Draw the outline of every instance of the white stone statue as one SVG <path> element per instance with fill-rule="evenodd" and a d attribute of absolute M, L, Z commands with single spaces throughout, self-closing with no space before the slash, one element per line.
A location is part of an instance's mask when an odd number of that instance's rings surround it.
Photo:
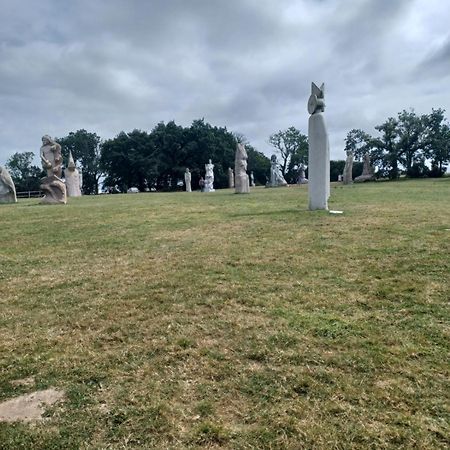
<path fill-rule="evenodd" d="M 328 200 L 330 193 L 330 153 L 327 129 L 323 113 L 325 108 L 324 95 L 324 83 L 320 88 L 312 82 L 312 91 L 308 103 L 308 111 L 311 115 L 309 119 L 308 131 L 309 153 L 309 164 L 308 168 L 309 174 L 308 192 L 309 196 L 309 210 L 328 210 Z"/>
<path fill-rule="evenodd" d="M 370 157 L 369 153 L 365 153 L 364 157 L 363 170 L 362 175 L 359 176 L 355 178 L 354 182 L 356 183 L 369 181 L 373 181 L 375 178 L 374 174 L 374 170 L 371 165 L 370 162 Z"/>
<path fill-rule="evenodd" d="M 186 170 L 184 174 L 185 184 L 186 192 L 192 192 L 191 185 L 191 173 L 189 169 L 190 168 L 186 168 Z"/>
<path fill-rule="evenodd" d="M 211 161 L 211 159 L 209 159 L 209 163 L 205 164 L 205 169 L 206 173 L 205 178 L 204 191 L 202 192 L 213 192 L 215 191 L 214 186 L 214 171 L 213 173 L 214 166 Z"/>
<path fill-rule="evenodd" d="M 354 158 L 352 150 L 349 149 L 345 151 L 347 155 L 343 174 L 342 179 L 343 184 L 345 185 L 352 184 L 353 182 L 352 176 L 353 162 L 353 158 Z"/>
<path fill-rule="evenodd" d="M 80 180 L 80 175 L 78 169 L 77 169 L 71 152 L 69 152 L 69 157 L 68 164 L 65 170 L 65 181 L 67 193 L 67 197 L 79 197 L 83 194 L 81 193 Z"/>
<path fill-rule="evenodd" d="M 250 193 L 249 184 L 249 177 L 246 172 L 247 168 L 247 160 L 248 156 L 244 146 L 240 143 L 237 143 L 235 155 L 235 193 L 239 194 L 246 193 Z"/>
<path fill-rule="evenodd" d="M 288 185 L 282 174 L 277 162 L 277 158 L 275 154 L 274 153 L 271 157 L 271 163 L 270 180 L 266 187 L 275 187 L 286 186 Z"/>
<path fill-rule="evenodd" d="M 0 203 L 13 203 L 17 202 L 16 191 L 14 183 L 8 171 L 4 168 L 0 166 Z"/>
<path fill-rule="evenodd" d="M 43 144 L 40 149 L 40 155 L 43 168 L 47 171 L 47 176 L 41 180 L 40 188 L 45 194 L 41 201 L 44 204 L 64 204 L 67 202 L 66 187 L 61 178 L 62 174 L 62 161 L 61 146 L 53 139 L 49 135 L 45 135 L 41 138 Z"/>
<path fill-rule="evenodd" d="M 234 177 L 234 172 L 232 168 L 229 168 L 228 171 L 228 187 L 230 188 L 234 188 L 235 184 Z"/>
<path fill-rule="evenodd" d="M 251 187 L 255 187 L 256 185 L 255 186 L 254 174 L 252 170 L 250 173 L 250 185 Z"/>
<path fill-rule="evenodd" d="M 308 184 L 308 180 L 305 175 L 305 166 L 302 164 L 301 163 L 298 169 L 298 179 L 297 184 Z"/>

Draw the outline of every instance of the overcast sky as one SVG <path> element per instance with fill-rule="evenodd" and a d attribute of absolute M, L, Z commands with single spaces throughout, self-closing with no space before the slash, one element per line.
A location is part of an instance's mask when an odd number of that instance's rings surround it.
<path fill-rule="evenodd" d="M 373 127 L 403 109 L 413 108 L 419 113 L 429 113 L 433 107 L 445 107 L 450 118 L 450 0 L 59 0 L 0 0 L 1 21 L 0 36 L 0 165 L 16 151 L 39 151 L 42 134 L 60 137 L 82 128 L 97 133 L 104 139 L 135 128 L 150 131 L 158 122 L 175 120 L 178 125 L 189 126 L 192 120 L 204 117 L 207 122 L 244 134 L 257 149 L 271 155 L 268 135 L 293 125 L 307 134 L 308 113 L 306 107 L 312 81 L 326 84 L 326 118 L 329 130 L 332 159 L 344 159 L 344 138 L 351 128 L 360 128 L 375 134 Z"/>

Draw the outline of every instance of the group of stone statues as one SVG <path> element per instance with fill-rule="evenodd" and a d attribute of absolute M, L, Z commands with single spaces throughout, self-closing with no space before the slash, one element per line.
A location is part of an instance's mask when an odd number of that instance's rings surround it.
<path fill-rule="evenodd" d="M 352 182 L 359 183 L 368 181 L 372 181 L 375 179 L 374 170 L 372 166 L 371 167 L 370 156 L 368 153 L 365 154 L 363 160 L 363 171 L 361 175 L 352 180 L 353 160 L 353 153 L 351 150 L 347 150 L 347 156 L 343 174 L 342 179 L 343 184 L 347 185 L 354 183 Z"/>
<path fill-rule="evenodd" d="M 330 153 L 327 129 L 324 116 L 325 104 L 324 98 L 325 90 L 324 83 L 319 87 L 312 82 L 310 95 L 307 106 L 309 114 L 308 132 L 309 150 L 308 154 L 309 164 L 309 181 L 305 176 L 305 168 L 302 163 L 298 169 L 298 184 L 309 184 L 308 194 L 310 210 L 328 209 L 328 201 L 330 194 Z M 40 203 L 53 204 L 66 204 L 67 196 L 72 197 L 81 196 L 81 178 L 71 153 L 65 171 L 65 182 L 62 178 L 62 169 L 63 161 L 60 144 L 46 134 L 42 139 L 40 154 L 42 165 L 47 174 L 41 181 L 41 190 L 45 193 Z M 235 169 L 228 168 L 228 186 L 235 189 L 235 193 L 241 194 L 250 193 L 250 186 L 255 186 L 253 172 L 247 175 L 247 162 L 248 156 L 244 145 L 237 143 L 235 158 Z M 342 177 L 343 184 L 374 180 L 374 171 L 370 164 L 370 157 L 368 153 L 364 157 L 364 165 L 362 175 L 352 180 L 353 155 L 352 151 L 347 151 L 346 163 Z M 0 167 L 0 202 L 16 202 L 16 191 L 12 178 L 6 169 Z M 267 182 L 266 187 L 279 187 L 288 185 L 278 165 L 276 156 L 272 154 L 271 161 L 270 178 Z M 211 160 L 205 166 L 205 178 L 200 178 L 200 186 L 203 192 L 214 192 L 214 165 Z M 187 167 L 184 175 L 186 191 L 192 192 L 190 171 Z"/>
<path fill-rule="evenodd" d="M 45 194 L 41 201 L 44 204 L 67 204 L 67 196 L 72 197 L 77 197 L 81 196 L 81 182 L 80 173 L 76 167 L 71 151 L 69 154 L 69 158 L 67 166 L 64 172 L 65 178 L 65 183 L 62 178 L 62 166 L 63 160 L 61 150 L 61 146 L 53 139 L 47 135 L 42 136 L 42 145 L 40 149 L 40 154 L 42 166 L 48 175 L 42 179 L 40 187 Z"/>
<path fill-rule="evenodd" d="M 42 136 L 42 145 L 40 149 L 40 157 L 43 169 L 46 171 L 46 176 L 41 181 L 40 189 L 45 193 L 40 203 L 47 204 L 67 204 L 67 196 L 72 197 L 77 197 L 81 196 L 81 176 L 76 166 L 71 151 L 69 154 L 69 160 L 64 172 L 65 180 L 62 179 L 63 165 L 63 161 L 61 147 L 54 139 L 47 135 Z M 16 192 L 13 180 L 6 169 L 0 167 L 0 203 L 13 202 L 17 202 Z"/>

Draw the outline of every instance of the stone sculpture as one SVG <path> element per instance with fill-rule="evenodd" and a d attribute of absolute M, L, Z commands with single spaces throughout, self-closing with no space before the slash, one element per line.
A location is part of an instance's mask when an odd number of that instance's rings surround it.
<path fill-rule="evenodd" d="M 67 195 L 69 197 L 79 197 L 83 194 L 81 193 L 80 180 L 80 175 L 78 169 L 77 169 L 71 152 L 70 151 L 69 156 L 68 164 L 64 172 L 65 176 L 65 180 Z"/>
<path fill-rule="evenodd" d="M 275 187 L 286 186 L 288 185 L 282 174 L 277 162 L 277 158 L 275 154 L 271 156 L 271 165 L 270 178 L 269 183 L 265 186 L 268 187 Z"/>
<path fill-rule="evenodd" d="M 229 168 L 228 171 L 228 187 L 230 188 L 234 188 L 235 184 L 234 179 L 234 172 L 232 168 Z"/>
<path fill-rule="evenodd" d="M 255 187 L 256 185 L 255 186 L 254 174 L 252 170 L 250 173 L 250 185 L 251 187 Z"/>
<path fill-rule="evenodd" d="M 298 169 L 298 179 L 297 184 L 308 184 L 308 180 L 305 175 L 305 166 L 302 164 L 301 163 Z"/>
<path fill-rule="evenodd" d="M 344 169 L 343 174 L 342 180 L 344 185 L 352 184 L 353 182 L 352 176 L 353 162 L 353 158 L 354 158 L 352 150 L 348 149 L 346 152 L 347 156 Z"/>
<path fill-rule="evenodd" d="M 8 171 L 0 166 L 0 203 L 13 203 L 17 202 L 16 191 L 14 183 Z"/>
<path fill-rule="evenodd" d="M 191 173 L 189 169 L 190 168 L 186 168 L 185 174 L 184 175 L 186 192 L 192 192 L 191 185 Z"/>
<path fill-rule="evenodd" d="M 43 144 L 40 149 L 40 155 L 43 168 L 47 171 L 47 176 L 41 179 L 41 183 L 40 188 L 45 194 L 41 201 L 44 204 L 64 204 L 67 202 L 66 187 L 61 178 L 62 174 L 62 161 L 61 146 L 53 139 L 50 136 L 46 135 L 41 138 Z"/>
<path fill-rule="evenodd" d="M 205 172 L 206 170 L 204 188 L 203 192 L 213 192 L 215 191 L 214 186 L 214 171 L 213 173 L 214 166 L 211 161 L 211 159 L 209 159 L 209 163 L 205 164 Z"/>
<path fill-rule="evenodd" d="M 235 193 L 239 194 L 246 193 L 250 193 L 249 184 L 249 177 L 246 172 L 247 168 L 247 159 L 248 157 L 244 145 L 237 143 L 236 151 L 235 156 Z"/>
<path fill-rule="evenodd" d="M 324 115 L 325 104 L 324 99 L 324 83 L 320 88 L 314 83 L 312 83 L 311 94 L 308 103 L 308 111 L 311 115 L 309 119 L 308 130 L 309 152 L 309 184 L 308 182 L 309 206 L 309 210 L 328 210 L 328 200 L 330 193 L 330 155 L 328 135 Z"/>
<path fill-rule="evenodd" d="M 370 157 L 369 153 L 365 153 L 364 158 L 362 175 L 359 176 L 355 178 L 354 182 L 356 183 L 369 181 L 373 181 L 375 178 L 374 174 L 374 170 L 371 166 L 370 161 Z"/>

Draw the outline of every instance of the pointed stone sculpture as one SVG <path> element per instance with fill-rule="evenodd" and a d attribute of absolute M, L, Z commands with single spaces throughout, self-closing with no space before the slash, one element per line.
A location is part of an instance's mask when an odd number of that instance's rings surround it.
<path fill-rule="evenodd" d="M 305 175 L 305 167 L 302 162 L 299 167 L 298 170 L 298 179 L 297 184 L 308 184 L 308 180 Z"/>
<path fill-rule="evenodd" d="M 364 157 L 363 170 L 363 174 L 355 178 L 354 182 L 356 183 L 369 181 L 373 181 L 375 178 L 374 174 L 374 170 L 371 166 L 370 161 L 370 157 L 369 153 L 365 153 Z"/>
<path fill-rule="evenodd" d="M 324 83 L 320 88 L 314 83 L 312 83 L 312 91 L 308 103 L 308 111 L 311 115 L 309 119 L 308 131 L 309 151 L 309 184 L 308 182 L 309 206 L 309 210 L 328 210 L 328 200 L 330 193 L 330 155 L 328 135 L 324 115 L 325 104 L 324 99 Z"/>
<path fill-rule="evenodd" d="M 186 192 L 192 192 L 191 185 L 191 173 L 189 169 L 190 168 L 186 168 L 185 174 L 184 175 Z"/>
<path fill-rule="evenodd" d="M 81 193 L 80 180 L 80 175 L 78 170 L 76 166 L 71 152 L 69 152 L 69 157 L 68 164 L 65 170 L 65 181 L 67 193 L 67 197 L 79 197 L 83 194 Z"/>
<path fill-rule="evenodd" d="M 0 203 L 13 203 L 17 202 L 16 191 L 14 183 L 8 171 L 4 168 L 0 166 Z"/>
<path fill-rule="evenodd" d="M 229 168 L 228 171 L 228 187 L 230 188 L 234 188 L 235 186 L 234 176 L 234 172 L 232 168 Z"/>
<path fill-rule="evenodd" d="M 235 193 L 237 194 L 250 193 L 249 184 L 249 177 L 246 172 L 247 168 L 247 160 L 248 156 L 244 146 L 240 143 L 237 143 L 236 151 L 235 156 Z"/>
<path fill-rule="evenodd" d="M 213 192 L 215 191 L 214 186 L 214 174 L 213 170 L 214 168 L 214 164 L 212 164 L 211 159 L 209 159 L 209 163 L 205 164 L 205 173 L 206 171 L 205 178 L 204 191 L 202 192 Z"/>
<path fill-rule="evenodd" d="M 271 163 L 270 180 L 266 187 L 277 187 L 286 186 L 288 185 L 282 174 L 277 162 L 277 158 L 275 154 L 274 153 L 271 157 Z"/>
<path fill-rule="evenodd" d="M 66 187 L 61 178 L 62 174 L 62 161 L 61 146 L 53 139 L 49 135 L 45 135 L 41 138 L 43 144 L 40 149 L 40 155 L 43 168 L 47 171 L 47 176 L 41 180 L 40 188 L 45 194 L 41 201 L 42 204 L 64 204 L 67 202 Z"/>
<path fill-rule="evenodd" d="M 353 158 L 354 158 L 352 150 L 348 149 L 346 152 L 347 156 L 342 179 L 344 185 L 348 185 L 353 183 L 352 175 L 353 163 Z"/>

